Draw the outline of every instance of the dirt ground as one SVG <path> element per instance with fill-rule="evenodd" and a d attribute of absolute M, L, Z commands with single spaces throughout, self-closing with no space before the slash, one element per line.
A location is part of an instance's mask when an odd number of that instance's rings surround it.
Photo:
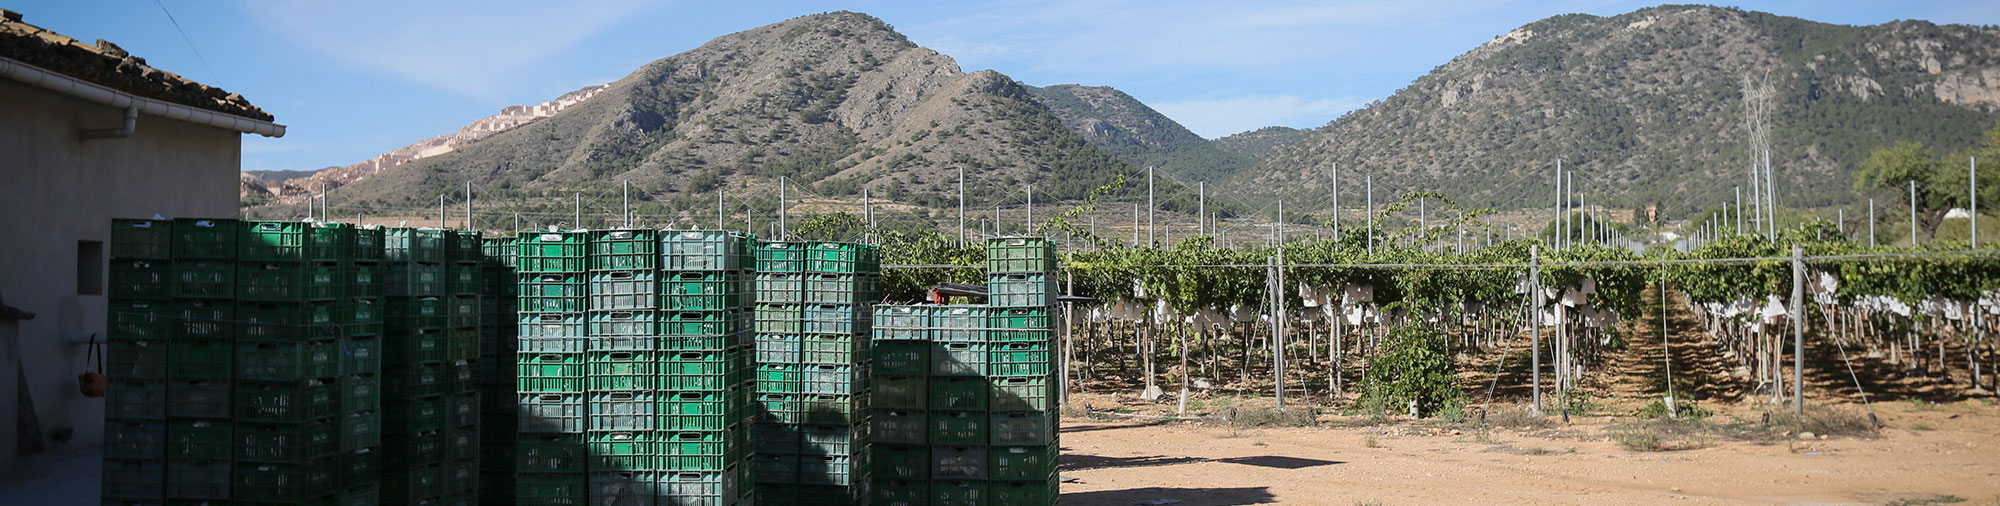
<path fill-rule="evenodd" d="M 1482 435 L 1429 422 L 1406 421 L 1380 426 L 1243 428 L 1187 422 L 1067 421 L 1062 433 L 1063 464 L 1062 504 L 1093 506 L 1152 504 L 1203 506 L 1258 504 L 1937 504 L 2000 504 L 2000 406 L 1986 399 L 1934 405 L 1902 403 L 1876 406 L 1887 427 L 1874 439 L 1842 437 L 1767 443 L 1722 441 L 1705 448 L 1662 452 L 1631 452 L 1605 436 L 1606 418 L 1574 419 L 1572 425 L 1530 430 L 1497 429 Z"/>

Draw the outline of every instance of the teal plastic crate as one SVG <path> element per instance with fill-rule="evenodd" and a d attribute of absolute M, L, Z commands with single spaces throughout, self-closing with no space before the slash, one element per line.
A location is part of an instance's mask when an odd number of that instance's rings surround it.
<path fill-rule="evenodd" d="M 730 399 L 730 395 L 741 395 L 727 390 L 702 390 L 698 391 L 664 391 L 659 393 L 659 429 L 673 431 L 724 431 L 744 413 L 744 407 L 735 405 Z"/>
<path fill-rule="evenodd" d="M 734 334 L 744 331 L 744 321 L 741 311 L 724 310 L 720 311 L 678 311 L 664 312 L 659 334 L 666 335 L 725 335 Z"/>
<path fill-rule="evenodd" d="M 873 310 L 872 332 L 875 340 L 893 340 L 926 341 L 932 339 L 932 318 L 933 306 L 901 305 L 874 305 Z"/>
<path fill-rule="evenodd" d="M 804 275 L 804 296 L 802 302 L 809 304 L 869 304 L 879 298 L 880 280 L 879 276 L 868 274 L 843 274 L 809 273 Z"/>
<path fill-rule="evenodd" d="M 788 242 L 765 242 L 758 245 L 756 249 L 756 265 L 755 270 L 759 272 L 803 272 L 805 268 L 808 243 Z"/>
<path fill-rule="evenodd" d="M 995 307 L 989 310 L 989 328 L 998 329 L 1047 330 L 1051 329 L 1050 310 L 1046 307 Z"/>
<path fill-rule="evenodd" d="M 644 310 L 622 310 L 618 311 L 590 311 L 589 316 L 589 324 L 588 335 L 593 338 L 619 336 L 653 336 L 661 334 L 660 313 L 656 311 Z"/>
<path fill-rule="evenodd" d="M 1051 355 L 1051 344 L 1046 342 L 989 342 L 988 376 L 1044 376 L 1050 374 L 1053 366 Z"/>
<path fill-rule="evenodd" d="M 246 221 L 241 224 L 241 234 L 238 239 L 238 259 L 250 262 L 344 262 L 349 252 L 344 244 L 352 241 L 352 227 L 343 224 L 322 226 L 317 224 L 300 221 Z"/>
<path fill-rule="evenodd" d="M 106 347 L 106 369 L 103 373 L 112 378 L 144 380 L 165 380 L 168 376 L 168 365 L 169 341 L 162 339 L 118 339 L 109 341 Z"/>
<path fill-rule="evenodd" d="M 758 363 L 754 381 L 756 391 L 760 393 L 771 393 L 794 394 L 803 393 L 803 366 L 795 363 Z"/>
<path fill-rule="evenodd" d="M 658 309 L 662 301 L 660 293 L 662 288 L 658 272 L 649 270 L 619 270 L 615 271 L 594 271 L 589 274 L 588 307 L 591 311 L 611 311 L 618 310 L 631 311 L 644 310 L 649 311 Z"/>
<path fill-rule="evenodd" d="M 601 230 L 588 232 L 588 265 L 591 270 L 653 270 L 658 268 L 660 257 L 659 250 L 660 244 L 655 231 L 643 229 Z"/>
<path fill-rule="evenodd" d="M 656 389 L 661 376 L 659 363 L 655 360 L 653 352 L 641 351 L 588 351 L 586 355 L 586 388 L 593 391 L 629 390 L 634 391 L 648 391 Z"/>
<path fill-rule="evenodd" d="M 987 373 L 988 357 L 988 342 L 936 342 L 931 352 L 931 374 L 943 376 L 983 376 Z"/>
<path fill-rule="evenodd" d="M 995 307 L 1024 307 L 1047 306 L 1055 304 L 1057 291 L 1054 282 L 1054 274 L 1034 273 L 990 273 L 988 279 L 988 303 Z"/>
<path fill-rule="evenodd" d="M 857 364 L 867 362 L 869 340 L 865 337 L 855 335 L 833 334 L 805 334 L 801 338 L 802 362 L 812 364 Z"/>
<path fill-rule="evenodd" d="M 804 271 L 822 273 L 869 273 L 879 271 L 879 249 L 872 245 L 853 243 L 818 242 L 807 244 L 805 249 L 806 263 Z"/>
<path fill-rule="evenodd" d="M 804 306 L 789 304 L 764 304 L 760 303 L 756 307 L 754 314 L 755 325 L 754 330 L 760 334 L 801 334 L 804 330 Z"/>
<path fill-rule="evenodd" d="M 659 463 L 664 469 L 721 471 L 737 463 L 733 458 L 736 452 L 747 452 L 748 448 L 729 449 L 727 443 L 726 432 L 718 430 L 682 430 L 678 431 L 663 431 L 659 436 L 661 455 Z"/>
<path fill-rule="evenodd" d="M 795 334 L 757 334 L 755 338 L 756 361 L 760 364 L 797 364 L 802 362 L 802 336 Z"/>
<path fill-rule="evenodd" d="M 521 392 L 517 404 L 520 408 L 518 419 L 518 431 L 524 433 L 582 433 L 585 429 L 584 415 L 587 411 L 583 393 L 525 392 Z"/>
<path fill-rule="evenodd" d="M 233 341 L 224 339 L 177 339 L 169 342 L 169 350 L 168 377 L 176 379 L 205 379 L 228 380 L 235 376 L 234 358 L 235 348 Z"/>
<path fill-rule="evenodd" d="M 662 451 L 654 431 L 648 430 L 630 430 L 610 429 L 608 430 L 594 430 L 588 433 L 586 437 L 588 452 L 588 466 L 592 469 L 615 469 L 619 470 L 644 469 L 655 469 Z"/>
<path fill-rule="evenodd" d="M 748 504 L 738 501 L 747 491 L 734 470 L 717 471 L 670 470 L 657 473 L 659 481 L 655 488 L 658 506 L 725 506 L 731 504 Z"/>
<path fill-rule="evenodd" d="M 359 263 L 377 264 L 385 260 L 387 245 L 386 232 L 384 228 L 376 226 L 360 226 L 355 228 L 350 256 L 354 262 Z"/>
<path fill-rule="evenodd" d="M 168 445 L 167 424 L 160 420 L 106 418 L 105 423 L 104 442 L 104 452 L 106 459 L 141 459 L 156 460 L 166 458 Z"/>
<path fill-rule="evenodd" d="M 675 391 L 694 390 L 722 390 L 735 384 L 728 377 L 730 365 L 726 352 L 721 350 L 680 350 L 661 353 L 659 373 L 661 382 L 658 388 Z"/>
<path fill-rule="evenodd" d="M 807 304 L 802 309 L 802 332 L 809 334 L 863 335 L 867 330 L 868 320 L 863 318 L 859 307 L 852 305 L 818 304 Z"/>
<path fill-rule="evenodd" d="M 818 394 L 865 395 L 868 387 L 868 372 L 866 366 L 859 367 L 849 364 L 814 363 L 802 365 L 801 373 L 803 393 Z"/>
<path fill-rule="evenodd" d="M 799 272 L 758 272 L 755 281 L 756 302 L 760 303 L 783 304 L 802 304 L 806 301 L 805 282 L 807 275 Z"/>
<path fill-rule="evenodd" d="M 803 423 L 816 424 L 843 425 L 859 423 L 866 420 L 868 413 L 867 395 L 802 394 L 800 403 L 801 419 Z"/>
<path fill-rule="evenodd" d="M 660 284 L 660 308 L 670 310 L 720 310 L 739 309 L 747 307 L 754 294 L 763 294 L 752 289 L 746 276 L 742 273 L 719 271 L 687 271 L 683 272 L 663 272 Z"/>
<path fill-rule="evenodd" d="M 580 393 L 584 391 L 586 372 L 586 361 L 584 353 L 527 352 L 517 354 L 516 379 L 519 392 L 547 392 Z"/>
<path fill-rule="evenodd" d="M 171 245 L 174 234 L 172 220 L 158 219 L 113 219 L 111 226 L 110 258 L 115 261 L 124 260 L 169 260 L 173 258 Z"/>
<path fill-rule="evenodd" d="M 517 239 L 516 270 L 521 273 L 581 273 L 586 271 L 585 266 L 587 243 L 586 233 L 579 231 L 526 233 Z"/>
<path fill-rule="evenodd" d="M 664 232 L 661 236 L 662 269 L 673 271 L 745 271 L 754 268 L 753 245 L 756 237 L 739 232 L 710 230 L 691 230 L 675 232 Z"/>
<path fill-rule="evenodd" d="M 585 274 L 574 272 L 556 272 L 552 273 L 525 273 L 517 275 L 518 293 L 518 310 L 522 312 L 581 312 L 587 309 L 588 299 L 588 282 Z"/>
<path fill-rule="evenodd" d="M 930 373 L 931 359 L 931 349 L 939 344 L 926 341 L 886 340 L 878 340 L 867 344 L 870 348 L 871 368 L 876 374 L 903 375 L 922 375 Z"/>
<path fill-rule="evenodd" d="M 112 376 L 108 383 L 105 405 L 105 414 L 106 418 L 127 419 L 162 420 L 166 418 L 168 399 L 168 381 L 159 380 L 129 379 Z M 227 417 L 227 397 L 225 389 L 221 416 Z"/>
<path fill-rule="evenodd" d="M 393 263 L 386 267 L 386 282 L 384 286 L 384 295 L 391 297 L 441 297 L 449 294 L 449 283 L 446 266 L 437 264 Z"/>
<path fill-rule="evenodd" d="M 588 401 L 588 428 L 592 431 L 649 431 L 657 429 L 657 407 L 658 397 L 653 391 L 591 391 L 586 394 Z"/>
<path fill-rule="evenodd" d="M 986 244 L 986 270 L 990 273 L 1048 273 L 1057 271 L 1057 257 L 1054 246 L 1051 241 L 1040 237 L 1001 237 L 989 239 Z"/>
<path fill-rule="evenodd" d="M 1058 482 L 1052 477 L 1031 480 L 995 480 L 987 482 L 989 504 L 1026 505 L 1055 505 L 1060 495 Z"/>
<path fill-rule="evenodd" d="M 345 334 L 341 326 L 343 321 L 351 315 L 351 310 L 344 305 L 332 303 L 315 303 L 239 302 L 236 306 L 236 338 L 241 339 L 278 340 L 335 339 Z"/>
<path fill-rule="evenodd" d="M 430 228 L 393 227 L 384 229 L 384 261 L 395 263 L 411 263 L 438 264 L 446 261 L 445 244 L 448 231 Z"/>
<path fill-rule="evenodd" d="M 167 459 L 165 494 L 169 497 L 187 500 L 227 500 L 231 498 L 232 475 L 231 462 L 225 459 L 219 460 L 189 459 Z"/>
<path fill-rule="evenodd" d="M 972 342 L 983 342 L 989 339 L 988 331 L 990 307 L 981 305 L 949 305 L 934 307 L 931 320 L 933 325 L 931 336 L 933 341 Z"/>
<path fill-rule="evenodd" d="M 758 393 L 756 397 L 757 411 L 757 420 L 761 422 L 774 423 L 801 423 L 803 419 L 803 398 L 801 394 Z"/>
<path fill-rule="evenodd" d="M 172 253 L 175 259 L 234 260 L 237 256 L 237 244 L 242 223 L 237 220 L 227 219 L 181 218 L 173 221 Z"/>
<path fill-rule="evenodd" d="M 932 500 L 928 481 L 919 479 L 886 479 L 878 476 L 871 488 L 872 502 L 875 506 L 929 506 Z"/>
<path fill-rule="evenodd" d="M 526 341 L 537 338 L 575 338 L 580 340 L 586 336 L 586 318 L 583 312 L 520 312 L 517 317 L 517 332 L 523 343 L 521 351 L 534 351 L 527 348 Z"/>

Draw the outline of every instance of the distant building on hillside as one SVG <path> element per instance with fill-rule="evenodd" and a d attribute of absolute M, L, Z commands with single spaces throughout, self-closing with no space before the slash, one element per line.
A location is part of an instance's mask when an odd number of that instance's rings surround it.
<path fill-rule="evenodd" d="M 231 217 L 237 214 L 242 133 L 281 137 L 286 128 L 239 96 L 152 67 L 109 42 L 88 44 L 23 22 L 20 13 L 0 9 L 0 307 L 0 398 L 0 481 L 30 478 L 60 454 L 93 450 L 103 442 L 103 400 L 81 396 L 76 376 L 86 371 L 84 338 L 105 332 L 107 256 L 110 224 L 113 217 Z"/>

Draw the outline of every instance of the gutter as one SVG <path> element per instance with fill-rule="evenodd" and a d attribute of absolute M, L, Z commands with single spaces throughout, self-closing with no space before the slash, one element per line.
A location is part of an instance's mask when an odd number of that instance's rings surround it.
<path fill-rule="evenodd" d="M 274 138 L 283 137 L 287 129 L 284 125 L 138 96 L 101 85 L 44 69 L 9 58 L 0 57 L 0 75 L 15 80 L 69 96 L 117 108 L 126 109 L 124 128 L 101 131 L 85 131 L 84 138 L 120 137 L 120 133 L 128 136 L 136 127 L 136 117 L 139 113 L 244 133 L 251 133 Z"/>

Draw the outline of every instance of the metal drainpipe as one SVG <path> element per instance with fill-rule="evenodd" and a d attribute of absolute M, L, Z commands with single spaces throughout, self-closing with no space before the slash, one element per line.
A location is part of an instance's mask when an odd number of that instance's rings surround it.
<path fill-rule="evenodd" d="M 136 121 L 140 112 L 135 105 L 125 108 L 123 125 L 119 128 L 97 129 L 86 129 L 81 132 L 80 138 L 85 140 L 96 139 L 110 139 L 127 138 L 136 132 Z"/>

